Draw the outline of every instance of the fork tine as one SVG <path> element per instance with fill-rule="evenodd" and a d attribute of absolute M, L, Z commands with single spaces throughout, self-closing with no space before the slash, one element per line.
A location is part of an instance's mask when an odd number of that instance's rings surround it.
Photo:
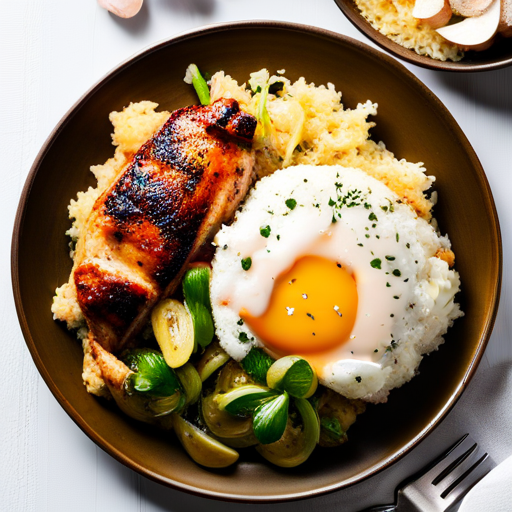
<path fill-rule="evenodd" d="M 455 485 L 455 487 L 444 496 L 442 496 L 446 504 L 446 508 L 449 508 L 450 506 L 463 498 L 467 492 L 492 469 L 496 466 L 495 462 L 485 453 L 471 469 L 469 474 L 464 477 L 460 482 Z"/>
<path fill-rule="evenodd" d="M 432 483 L 437 489 L 441 496 L 451 487 L 476 464 L 479 462 L 482 457 L 486 455 L 482 449 L 475 443 L 472 447 L 471 447 L 449 467 L 447 471 L 443 472 L 440 477 L 435 479 Z"/>
<path fill-rule="evenodd" d="M 466 434 L 453 445 L 438 459 L 433 463 L 430 469 L 416 480 L 419 484 L 430 484 L 441 479 L 446 473 L 450 471 L 451 466 L 470 449 L 476 444 L 468 434 Z"/>

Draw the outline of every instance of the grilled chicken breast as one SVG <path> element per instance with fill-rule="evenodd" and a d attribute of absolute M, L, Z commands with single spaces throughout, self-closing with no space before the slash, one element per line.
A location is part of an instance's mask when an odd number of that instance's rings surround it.
<path fill-rule="evenodd" d="M 222 223 L 229 219 L 246 193 L 252 179 L 254 161 L 250 146 L 256 126 L 256 119 L 240 110 L 237 101 L 230 99 L 221 99 L 208 106 L 192 106 L 175 111 L 163 126 L 135 155 L 130 163 L 113 185 L 97 199 L 85 228 L 85 235 L 79 240 L 72 277 L 76 287 L 78 302 L 91 332 L 104 349 L 113 353 L 121 351 L 145 323 L 150 310 L 159 299 L 172 293 L 180 280 L 186 264 Z"/>

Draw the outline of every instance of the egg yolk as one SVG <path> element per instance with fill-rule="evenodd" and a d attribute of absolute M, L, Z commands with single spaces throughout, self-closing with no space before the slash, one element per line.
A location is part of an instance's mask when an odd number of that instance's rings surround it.
<path fill-rule="evenodd" d="M 348 340 L 354 324 L 357 311 L 358 298 L 356 282 L 341 264 L 328 259 L 316 256 L 305 256 L 296 261 L 294 265 L 276 279 L 267 310 L 259 317 L 251 316 L 247 310 L 241 309 L 240 315 L 254 333 L 272 349 L 281 354 L 312 354 L 328 351 L 341 345 Z"/>

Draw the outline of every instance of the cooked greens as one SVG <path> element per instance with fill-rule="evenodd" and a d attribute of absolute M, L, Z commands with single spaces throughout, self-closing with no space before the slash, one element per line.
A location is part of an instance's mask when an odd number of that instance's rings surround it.
<path fill-rule="evenodd" d="M 257 347 L 253 347 L 243 360 L 240 363 L 243 369 L 253 378 L 258 382 L 267 386 L 267 372 L 274 362 L 275 360 L 268 355 L 265 351 Z"/>
<path fill-rule="evenodd" d="M 180 301 L 173 299 L 166 299 L 159 302 L 153 310 L 151 316 L 151 321 L 155 337 L 162 352 L 166 362 L 171 368 L 176 368 L 181 366 L 188 361 L 194 349 L 194 325 L 192 316 L 186 307 Z"/>
<path fill-rule="evenodd" d="M 192 317 L 194 329 L 194 338 L 195 348 L 197 349 L 198 345 L 204 348 L 210 344 L 214 335 L 214 328 L 211 311 L 211 307 L 209 289 L 211 270 L 209 266 L 198 266 L 192 268 L 186 272 L 182 284 L 185 303 Z"/>
<path fill-rule="evenodd" d="M 304 359 L 298 356 L 286 356 L 274 362 L 267 372 L 267 382 L 270 388 L 282 391 L 286 391 L 291 395 L 297 398 L 308 398 L 314 394 L 318 385 L 318 380 L 315 372 L 309 363 Z"/>
<path fill-rule="evenodd" d="M 282 437 L 276 443 L 257 445 L 256 450 L 266 459 L 276 465 L 283 467 L 294 467 L 301 464 L 307 460 L 318 443 L 320 430 L 318 416 L 316 412 L 308 400 L 302 399 L 294 399 L 294 404 L 300 417 L 301 424 L 297 426 L 289 419 Z"/>
<path fill-rule="evenodd" d="M 131 403 L 130 407 L 135 407 L 152 413 L 154 417 L 164 416 L 176 411 L 180 411 L 184 408 L 186 401 L 185 393 L 179 379 L 173 370 L 167 365 L 163 356 L 160 352 L 146 348 L 126 351 L 121 358 L 131 371 L 125 380 L 124 387 L 127 397 L 126 401 Z"/>
<path fill-rule="evenodd" d="M 226 467 L 234 463 L 238 460 L 239 456 L 238 452 L 214 439 L 201 430 L 178 415 L 174 415 L 173 420 L 174 429 L 179 440 L 187 452 L 194 461 L 203 466 L 213 468 L 221 468 Z"/>
<path fill-rule="evenodd" d="M 282 436 L 287 425 L 288 415 L 289 397 L 285 390 L 284 393 L 264 402 L 255 409 L 253 417 L 253 426 L 254 434 L 261 444 L 269 444 L 278 441 Z"/>
<path fill-rule="evenodd" d="M 206 349 L 196 367 L 202 382 L 206 380 L 217 370 L 229 361 L 230 357 L 220 346 L 218 342 L 212 342 Z"/>
<path fill-rule="evenodd" d="M 135 373 L 129 374 L 130 387 L 134 390 L 152 397 L 163 397 L 170 396 L 177 392 L 182 392 L 182 388 L 179 379 L 173 371 L 166 363 L 161 353 L 151 349 L 144 348 L 140 349 L 136 349 L 125 352 L 122 358 L 123 362 Z"/>
<path fill-rule="evenodd" d="M 190 64 L 186 70 L 186 74 L 185 81 L 192 84 L 195 90 L 202 105 L 209 105 L 211 101 L 209 88 L 207 83 L 201 74 L 196 64 Z"/>
<path fill-rule="evenodd" d="M 221 410 L 225 410 L 233 415 L 240 416 L 247 416 L 254 412 L 257 407 L 270 400 L 278 396 L 279 394 L 261 386 L 249 385 L 238 387 L 224 394 L 219 395 L 217 401 Z"/>

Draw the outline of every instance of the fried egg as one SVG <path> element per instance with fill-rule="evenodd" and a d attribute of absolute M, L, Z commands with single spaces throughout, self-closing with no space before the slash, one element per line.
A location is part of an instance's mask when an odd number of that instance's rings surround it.
<path fill-rule="evenodd" d="M 220 345 L 235 359 L 241 361 L 253 346 L 263 347 L 271 356 L 299 355 L 307 359 L 316 370 L 321 383 L 350 398 L 361 398 L 376 402 L 385 400 L 389 390 L 406 382 L 414 375 L 422 356 L 442 343 L 442 337 L 455 318 L 462 313 L 453 299 L 460 286 L 458 274 L 435 255 L 438 250 L 449 248 L 449 239 L 439 236 L 431 224 L 420 218 L 385 185 L 360 170 L 335 166 L 297 166 L 287 168 L 259 181 L 251 192 L 232 225 L 222 227 L 214 241 L 217 247 L 212 266 L 211 297 L 213 314 Z"/>

